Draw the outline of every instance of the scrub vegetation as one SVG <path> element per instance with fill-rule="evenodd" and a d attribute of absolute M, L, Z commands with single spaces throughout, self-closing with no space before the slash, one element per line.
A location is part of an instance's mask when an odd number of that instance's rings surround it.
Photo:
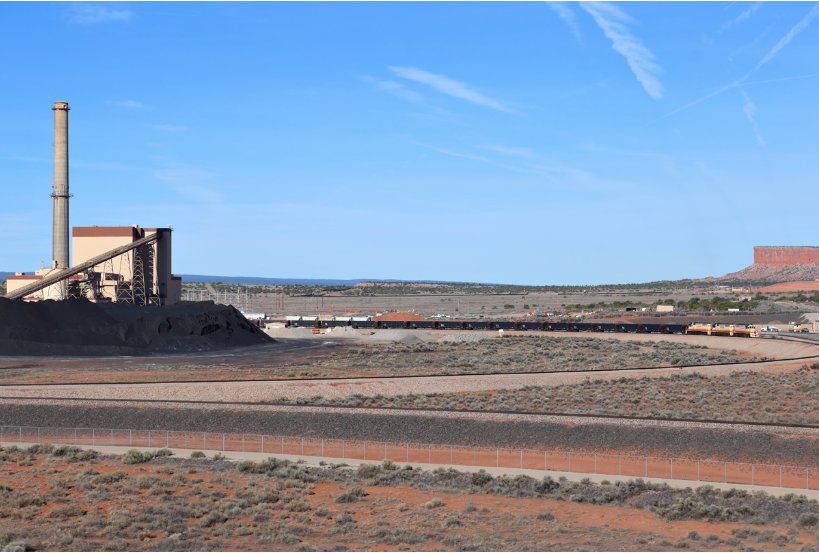
<path fill-rule="evenodd" d="M 261 462 L 182 458 L 149 455 L 141 464 L 128 464 L 125 457 L 101 456 L 74 448 L 35 446 L 28 449 L 8 448 L 0 453 L 0 547 L 7 551 L 48 550 L 174 551 L 203 550 L 346 550 L 393 549 L 432 550 L 675 550 L 684 549 L 707 550 L 744 549 L 814 550 L 819 529 L 818 503 L 794 494 L 779 498 L 741 491 L 718 491 L 713 488 L 679 489 L 637 481 L 599 484 L 523 476 L 497 476 L 444 469 L 424 471 L 389 463 L 353 467 L 330 465 L 314 467 L 272 458 Z M 621 520 L 616 531 L 600 532 L 599 521 Z"/>

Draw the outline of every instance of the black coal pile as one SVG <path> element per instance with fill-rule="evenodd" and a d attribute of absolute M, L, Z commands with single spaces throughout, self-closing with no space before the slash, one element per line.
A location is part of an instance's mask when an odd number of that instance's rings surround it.
<path fill-rule="evenodd" d="M 30 302 L 0 298 L 0 355 L 71 355 L 84 356 L 107 355 L 147 355 L 155 353 L 196 352 L 267 343 L 273 341 L 232 306 L 217 305 L 212 302 L 184 302 L 166 307 L 103 303 L 93 303 L 83 299 Z"/>

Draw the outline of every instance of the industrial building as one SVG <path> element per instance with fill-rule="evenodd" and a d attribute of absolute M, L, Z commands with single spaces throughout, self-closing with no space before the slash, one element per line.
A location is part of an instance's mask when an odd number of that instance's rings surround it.
<path fill-rule="evenodd" d="M 54 102 L 54 119 L 53 246 L 51 267 L 41 269 L 32 274 L 18 273 L 7 277 L 7 297 L 13 299 L 41 300 L 83 297 L 93 301 L 125 302 L 140 305 L 168 305 L 181 301 L 181 279 L 172 275 L 171 262 L 171 228 L 144 228 L 137 226 L 99 227 L 73 227 L 72 232 L 73 263 L 69 263 L 69 245 L 68 118 L 68 102 Z"/>

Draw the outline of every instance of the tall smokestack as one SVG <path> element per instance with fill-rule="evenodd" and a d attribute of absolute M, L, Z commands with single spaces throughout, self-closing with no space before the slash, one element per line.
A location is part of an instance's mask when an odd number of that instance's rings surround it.
<path fill-rule="evenodd" d="M 53 267 L 59 269 L 69 268 L 69 179 L 68 156 L 68 114 L 69 108 L 68 103 L 58 101 L 53 104 L 54 118 L 54 159 L 53 190 L 52 197 L 54 201 L 53 208 Z M 64 285 L 61 300 L 65 297 Z"/>

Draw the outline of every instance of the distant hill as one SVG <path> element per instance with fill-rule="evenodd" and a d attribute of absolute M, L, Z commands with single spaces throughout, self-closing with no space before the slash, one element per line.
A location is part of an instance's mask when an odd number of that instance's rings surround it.
<path fill-rule="evenodd" d="M 184 274 L 179 275 L 185 282 L 216 283 L 246 285 L 306 285 L 329 286 L 355 286 L 360 283 L 365 282 L 392 283 L 420 283 L 429 284 L 462 285 L 466 284 L 475 285 L 494 285 L 492 284 L 441 281 L 382 279 L 363 278 L 359 279 L 310 279 L 288 278 L 241 277 L 202 275 L 189 275 Z"/>
<path fill-rule="evenodd" d="M 246 285 L 313 285 L 336 286 L 354 286 L 367 279 L 341 280 L 343 279 L 314 279 L 280 278 L 250 277 L 235 276 L 189 275 L 184 274 L 180 276 L 184 282 L 215 283 Z"/>

